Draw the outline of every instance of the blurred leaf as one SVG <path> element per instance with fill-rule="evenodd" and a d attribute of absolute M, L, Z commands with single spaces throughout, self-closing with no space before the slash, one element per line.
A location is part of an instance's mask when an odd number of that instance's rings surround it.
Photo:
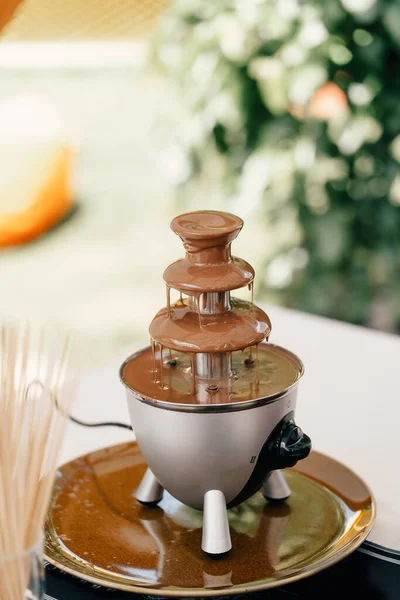
<path fill-rule="evenodd" d="M 301 309 L 362 324 L 394 323 L 400 331 L 400 304 L 387 301 L 400 291 L 400 101 L 400 3 L 395 0 L 332 0 L 328 2 L 260 0 L 175 0 L 164 18 L 157 51 L 162 54 L 163 48 L 172 47 L 169 73 L 177 79 L 194 117 L 200 117 L 207 124 L 192 143 L 187 135 L 185 149 L 195 166 L 192 176 L 181 190 L 190 206 L 194 188 L 206 181 L 214 181 L 211 187 L 221 198 L 221 209 L 238 209 L 243 214 L 263 214 L 265 221 L 265 241 L 253 249 L 256 259 L 265 263 L 261 288 L 266 297 Z"/>

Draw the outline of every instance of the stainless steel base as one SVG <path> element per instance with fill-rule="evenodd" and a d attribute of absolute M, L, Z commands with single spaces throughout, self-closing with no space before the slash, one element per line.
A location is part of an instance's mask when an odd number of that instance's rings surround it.
<path fill-rule="evenodd" d="M 203 517 L 202 548 L 207 554 L 216 555 L 228 552 L 232 547 L 228 520 L 225 495 L 220 490 L 211 490 L 206 493 L 204 498 Z"/>
<path fill-rule="evenodd" d="M 290 497 L 291 491 L 286 481 L 282 471 L 277 470 L 272 472 L 268 478 L 264 483 L 263 488 L 263 494 L 266 499 L 272 501 L 283 501 Z"/>
<path fill-rule="evenodd" d="M 136 494 L 136 498 L 141 504 L 148 505 L 152 505 L 156 504 L 161 501 L 163 494 L 163 488 L 155 477 L 151 470 L 148 468 L 137 490 Z"/>

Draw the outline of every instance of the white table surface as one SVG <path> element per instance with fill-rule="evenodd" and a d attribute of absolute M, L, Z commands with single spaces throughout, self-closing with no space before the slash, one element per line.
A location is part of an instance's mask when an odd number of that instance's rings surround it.
<path fill-rule="evenodd" d="M 400 453 L 400 406 L 399 387 L 400 337 L 385 334 L 277 307 L 264 307 L 270 316 L 273 327 L 271 341 L 284 346 L 298 354 L 305 364 L 306 373 L 299 387 L 296 421 L 311 438 L 315 449 L 328 454 L 354 469 L 372 489 L 378 505 L 377 520 L 369 540 L 400 551 L 400 490 L 398 457 Z M 80 383 L 73 411 L 77 417 L 93 421 L 106 420 L 129 422 L 124 390 L 118 379 L 118 369 L 125 356 L 119 356 L 106 367 L 85 376 Z M 111 444 L 133 439 L 133 434 L 127 430 L 114 428 L 86 429 L 71 423 L 68 428 L 60 462 L 66 461 L 86 452 Z M 138 349 L 133 347 L 128 349 L 126 355 Z"/>

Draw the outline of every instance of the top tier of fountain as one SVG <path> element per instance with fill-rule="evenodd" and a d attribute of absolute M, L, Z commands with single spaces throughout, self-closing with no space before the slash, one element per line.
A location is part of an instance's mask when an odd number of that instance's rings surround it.
<path fill-rule="evenodd" d="M 186 257 L 170 265 L 163 274 L 167 285 L 184 293 L 198 295 L 198 294 L 230 291 L 252 284 L 254 277 L 254 271 L 250 264 L 240 258 L 232 257 L 231 252 L 231 243 L 239 234 L 243 226 L 243 221 L 237 216 L 222 212 L 206 211 L 199 211 L 181 215 L 172 220 L 171 228 L 182 240 L 186 253 Z"/>

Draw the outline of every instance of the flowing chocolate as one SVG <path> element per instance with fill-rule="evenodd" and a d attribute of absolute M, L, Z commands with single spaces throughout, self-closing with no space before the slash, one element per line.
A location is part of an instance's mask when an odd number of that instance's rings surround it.
<path fill-rule="evenodd" d="M 243 221 L 238 217 L 228 213 L 212 211 L 200 211 L 183 214 L 172 220 L 171 229 L 181 238 L 187 255 L 166 268 L 164 275 L 167 291 L 167 306 L 159 311 L 150 324 L 151 347 L 133 356 L 124 368 L 123 377 L 127 385 L 146 397 L 156 400 L 186 404 L 206 403 L 219 404 L 249 400 L 278 393 L 294 384 L 302 373 L 302 366 L 291 353 L 266 343 L 271 332 L 271 323 L 266 313 L 253 304 L 253 290 L 254 270 L 247 262 L 231 255 L 231 244 L 243 227 Z M 232 298 L 229 292 L 245 287 L 249 288 L 251 302 Z M 179 300 L 171 304 L 171 288 L 179 292 Z"/>
<path fill-rule="evenodd" d="M 236 238 L 243 226 L 243 221 L 239 218 L 228 213 L 212 211 L 199 211 L 181 215 L 171 221 L 171 229 L 179 236 L 183 243 L 186 251 L 186 257 L 170 265 L 164 272 L 164 279 L 167 285 L 183 293 L 198 295 L 209 292 L 225 292 L 241 288 L 252 283 L 255 274 L 253 268 L 242 259 L 231 256 L 231 243 Z"/>

